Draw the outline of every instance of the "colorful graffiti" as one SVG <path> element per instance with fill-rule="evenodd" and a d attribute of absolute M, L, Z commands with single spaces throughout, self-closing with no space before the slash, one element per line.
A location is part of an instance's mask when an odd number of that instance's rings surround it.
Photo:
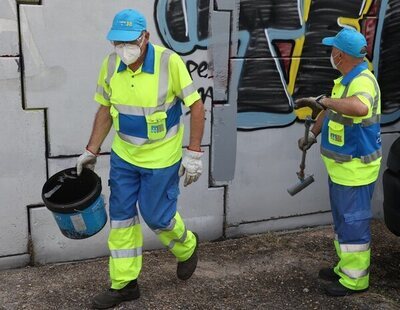
<path fill-rule="evenodd" d="M 339 0 L 335 1 L 323 0 L 241 0 L 239 9 L 238 42 L 239 47 L 236 55 L 229 55 L 241 66 L 239 79 L 232 77 L 229 86 L 237 89 L 238 129 L 253 129 L 288 125 L 294 121 L 296 117 L 293 112 L 293 100 L 300 97 L 329 93 L 334 79 L 338 76 L 338 72 L 332 68 L 329 61 L 330 49 L 321 44 L 322 37 L 334 35 L 343 26 L 351 26 L 356 28 L 366 36 L 368 43 L 368 53 L 367 58 L 381 85 L 383 124 L 395 122 L 400 118 L 400 89 L 397 85 L 400 75 L 400 55 L 397 51 L 400 44 L 400 2 L 395 0 Z M 190 1 L 186 0 L 158 0 L 155 7 L 156 24 L 163 43 L 183 55 L 188 55 L 199 49 L 209 48 L 209 1 L 205 0 Z M 206 64 L 195 64 L 188 60 L 187 66 L 192 71 Z M 212 90 L 202 91 L 202 95 L 212 96 Z M 218 1 L 214 1 L 214 10 L 218 9 Z"/>
<path fill-rule="evenodd" d="M 187 55 L 192 53 L 197 49 L 207 49 L 208 45 L 208 38 L 209 0 L 197 0 L 193 1 L 179 0 L 157 0 L 155 6 L 155 20 L 160 37 L 165 45 L 182 55 Z"/>

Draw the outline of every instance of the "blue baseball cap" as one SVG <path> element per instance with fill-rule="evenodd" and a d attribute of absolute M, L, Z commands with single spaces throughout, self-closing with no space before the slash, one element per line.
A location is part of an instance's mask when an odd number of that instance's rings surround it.
<path fill-rule="evenodd" d="M 367 53 L 367 42 L 364 36 L 359 32 L 353 28 L 349 28 L 345 27 L 334 37 L 327 37 L 322 40 L 322 44 L 329 46 L 333 46 L 347 54 L 357 58 L 363 58 Z"/>
<path fill-rule="evenodd" d="M 108 31 L 107 39 L 111 41 L 133 41 L 139 38 L 141 34 L 146 28 L 146 20 L 144 16 L 136 10 L 130 9 L 125 9 L 116 14 L 113 20 L 112 26 L 109 32 Z"/>

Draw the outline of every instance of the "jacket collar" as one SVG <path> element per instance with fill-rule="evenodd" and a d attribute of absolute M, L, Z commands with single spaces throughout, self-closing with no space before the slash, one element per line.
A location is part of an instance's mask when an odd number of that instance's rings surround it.
<path fill-rule="evenodd" d="M 363 71 L 368 68 L 368 66 L 367 62 L 364 61 L 353 68 L 350 72 L 345 75 L 341 81 L 341 84 L 345 86 L 346 86 L 357 76 Z"/>

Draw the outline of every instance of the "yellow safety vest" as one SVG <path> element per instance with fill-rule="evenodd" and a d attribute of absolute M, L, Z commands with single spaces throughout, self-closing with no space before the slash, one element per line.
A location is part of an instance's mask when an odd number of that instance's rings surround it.
<path fill-rule="evenodd" d="M 321 134 L 321 155 L 331 179 L 335 183 L 347 186 L 358 186 L 370 184 L 378 178 L 382 153 L 381 148 L 380 123 L 381 106 L 380 99 L 380 92 L 378 84 L 374 76 L 367 68 L 367 63 L 362 63 L 357 66 L 344 77 L 340 77 L 334 81 L 335 84 L 332 91 L 331 98 L 342 98 L 356 96 L 369 108 L 368 115 L 361 117 L 348 116 L 329 110 L 326 113 Z"/>
<path fill-rule="evenodd" d="M 172 51 L 160 46 L 148 43 L 144 63 L 138 70 L 134 72 L 122 62 L 114 52 L 104 59 L 98 80 L 97 89 L 94 99 L 101 104 L 110 107 L 110 111 L 113 121 L 113 126 L 116 132 L 112 146 L 113 151 L 123 159 L 132 164 L 140 167 L 153 169 L 169 167 L 179 161 L 182 155 L 182 141 L 184 128 L 181 119 L 182 112 L 181 107 L 182 101 L 188 108 L 200 98 L 187 69 L 180 56 Z"/>

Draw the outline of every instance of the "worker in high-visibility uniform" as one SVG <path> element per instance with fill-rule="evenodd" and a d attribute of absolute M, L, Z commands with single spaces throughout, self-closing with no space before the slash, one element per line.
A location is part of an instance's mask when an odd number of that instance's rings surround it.
<path fill-rule="evenodd" d="M 99 75 L 95 99 L 100 105 L 96 114 L 91 135 L 85 151 L 77 160 L 77 173 L 81 172 L 83 167 L 93 168 L 102 143 L 113 125 L 115 133 L 110 158 L 110 174 L 109 183 L 111 192 L 109 208 L 111 227 L 108 242 L 110 252 L 109 267 L 112 288 L 94 297 L 93 306 L 98 309 L 110 308 L 122 302 L 139 298 L 139 289 L 137 281 L 142 265 L 142 253 L 143 239 L 137 209 L 137 205 L 146 224 L 156 233 L 163 245 L 167 247 L 177 259 L 177 275 L 179 279 L 188 280 L 196 269 L 198 259 L 197 252 L 198 236 L 187 229 L 177 209 L 177 198 L 179 194 L 179 177 L 184 176 L 184 186 L 197 181 L 202 171 L 202 151 L 200 147 L 204 128 L 204 106 L 199 94 L 182 59 L 173 51 L 150 43 L 144 16 L 136 10 L 126 9 L 116 14 L 107 38 L 114 45 L 115 51 L 104 59 Z M 190 142 L 182 157 L 182 139 L 184 130 L 182 119 L 182 103 L 190 109 Z"/>
<path fill-rule="evenodd" d="M 305 150 L 315 143 L 317 135 L 321 132 L 321 155 L 329 176 L 329 191 L 336 238 L 334 242 L 339 261 L 335 267 L 321 269 L 319 273 L 320 278 L 331 281 L 325 288 L 327 294 L 333 296 L 342 296 L 365 291 L 369 286 L 370 244 L 371 237 L 370 233 L 371 201 L 374 188 L 379 172 L 381 160 L 380 116 L 381 112 L 380 89 L 374 76 L 368 69 L 368 64 L 364 61 L 367 51 L 367 42 L 363 35 L 352 28 L 344 28 L 334 37 L 323 38 L 322 44 L 332 46 L 331 59 L 331 65 L 343 75 L 334 81 L 334 86 L 330 97 L 324 96 L 304 98 L 296 100 L 296 108 L 301 108 L 307 106 L 311 108 L 316 121 L 307 139 L 300 138 L 298 142 L 300 149 Z"/>

